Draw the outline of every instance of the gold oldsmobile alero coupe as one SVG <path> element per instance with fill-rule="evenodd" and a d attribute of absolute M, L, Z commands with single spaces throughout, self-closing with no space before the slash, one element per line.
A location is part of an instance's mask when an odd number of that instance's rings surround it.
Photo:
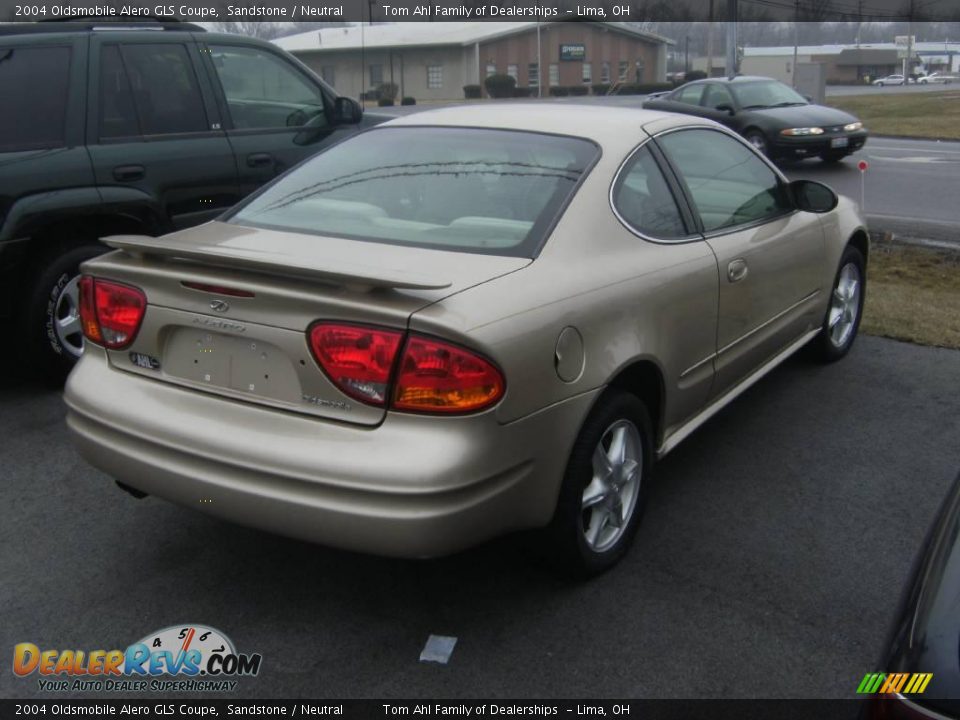
<path fill-rule="evenodd" d="M 452 108 L 410 115 L 356 135 L 295 168 L 215 222 L 161 238 L 113 237 L 105 241 L 117 250 L 84 264 L 81 312 L 88 347 L 65 388 L 69 427 L 83 457 L 137 494 L 151 494 L 234 521 L 334 546 L 396 556 L 423 557 L 450 553 L 512 530 L 542 527 L 550 551 L 575 572 L 598 572 L 622 558 L 637 528 L 647 498 L 652 464 L 764 374 L 809 342 L 826 361 L 844 357 L 855 340 L 863 306 L 868 238 L 855 204 L 812 181 L 789 181 L 747 142 L 714 122 L 677 114 L 595 107 L 518 106 Z"/>

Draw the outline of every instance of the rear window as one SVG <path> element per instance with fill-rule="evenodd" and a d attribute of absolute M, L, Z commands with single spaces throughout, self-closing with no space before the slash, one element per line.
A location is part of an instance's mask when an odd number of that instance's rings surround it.
<path fill-rule="evenodd" d="M 65 47 L 19 48 L 0 48 L 0 98 L 4 99 L 3 107 L 0 111 L 0 152 L 62 147 L 64 143 L 65 122 L 70 60 L 70 49 Z"/>
<path fill-rule="evenodd" d="M 523 132 L 466 128 L 402 127 L 381 128 L 356 136 L 324 152 L 283 177 L 233 214 L 233 223 L 385 243 L 532 258 L 580 179 L 598 155 L 598 148 L 587 140 Z"/>

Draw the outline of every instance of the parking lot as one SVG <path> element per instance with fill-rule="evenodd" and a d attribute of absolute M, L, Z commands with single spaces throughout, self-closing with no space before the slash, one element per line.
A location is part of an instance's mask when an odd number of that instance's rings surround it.
<path fill-rule="evenodd" d="M 339 552 L 241 528 L 154 499 L 134 500 L 80 460 L 66 438 L 60 394 L 6 372 L 0 388 L 0 433 L 4 472 L 0 604 L 4 609 L 2 647 L 29 640 L 43 647 L 120 648 L 159 628 L 178 623 L 203 623 L 225 631 L 242 652 L 260 652 L 264 659 L 260 676 L 242 681 L 241 695 L 252 697 L 851 697 L 861 677 L 874 667 L 914 552 L 960 465 L 956 441 L 960 402 L 959 353 L 863 336 L 846 361 L 824 367 L 797 356 L 762 381 L 688 440 L 660 465 L 648 514 L 631 555 L 612 572 L 584 585 L 563 580 L 538 561 L 525 538 L 507 539 L 452 558 L 428 562 L 400 562 Z M 449 666 L 420 664 L 417 657 L 431 632 L 459 637 Z M 37 696 L 37 682 L 1 674 L 0 693 L 5 697 Z"/>

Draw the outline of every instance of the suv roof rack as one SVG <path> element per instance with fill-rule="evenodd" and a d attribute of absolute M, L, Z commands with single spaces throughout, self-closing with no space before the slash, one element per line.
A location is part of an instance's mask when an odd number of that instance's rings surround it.
<path fill-rule="evenodd" d="M 134 16 L 128 15 L 103 16 L 87 15 L 79 15 L 67 18 L 50 18 L 32 22 L 0 24 L 0 35 L 10 35 L 36 33 L 50 33 L 103 30 L 137 30 L 207 32 L 203 26 L 173 18 L 163 18 L 153 15 Z"/>

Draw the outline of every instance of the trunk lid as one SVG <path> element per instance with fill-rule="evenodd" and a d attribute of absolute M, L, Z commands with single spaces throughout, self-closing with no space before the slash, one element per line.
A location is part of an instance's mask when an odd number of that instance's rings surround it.
<path fill-rule="evenodd" d="M 121 235 L 103 240 L 118 250 L 84 264 L 85 273 L 138 286 L 147 296 L 147 310 L 134 343 L 123 351 L 107 351 L 113 367 L 189 388 L 295 412 L 366 425 L 379 424 L 386 410 L 359 402 L 341 392 L 318 367 L 309 348 L 306 329 L 317 320 L 370 325 L 405 330 L 411 314 L 450 295 L 524 267 L 531 259 L 419 248 L 253 228 L 216 222 L 160 238 Z"/>

